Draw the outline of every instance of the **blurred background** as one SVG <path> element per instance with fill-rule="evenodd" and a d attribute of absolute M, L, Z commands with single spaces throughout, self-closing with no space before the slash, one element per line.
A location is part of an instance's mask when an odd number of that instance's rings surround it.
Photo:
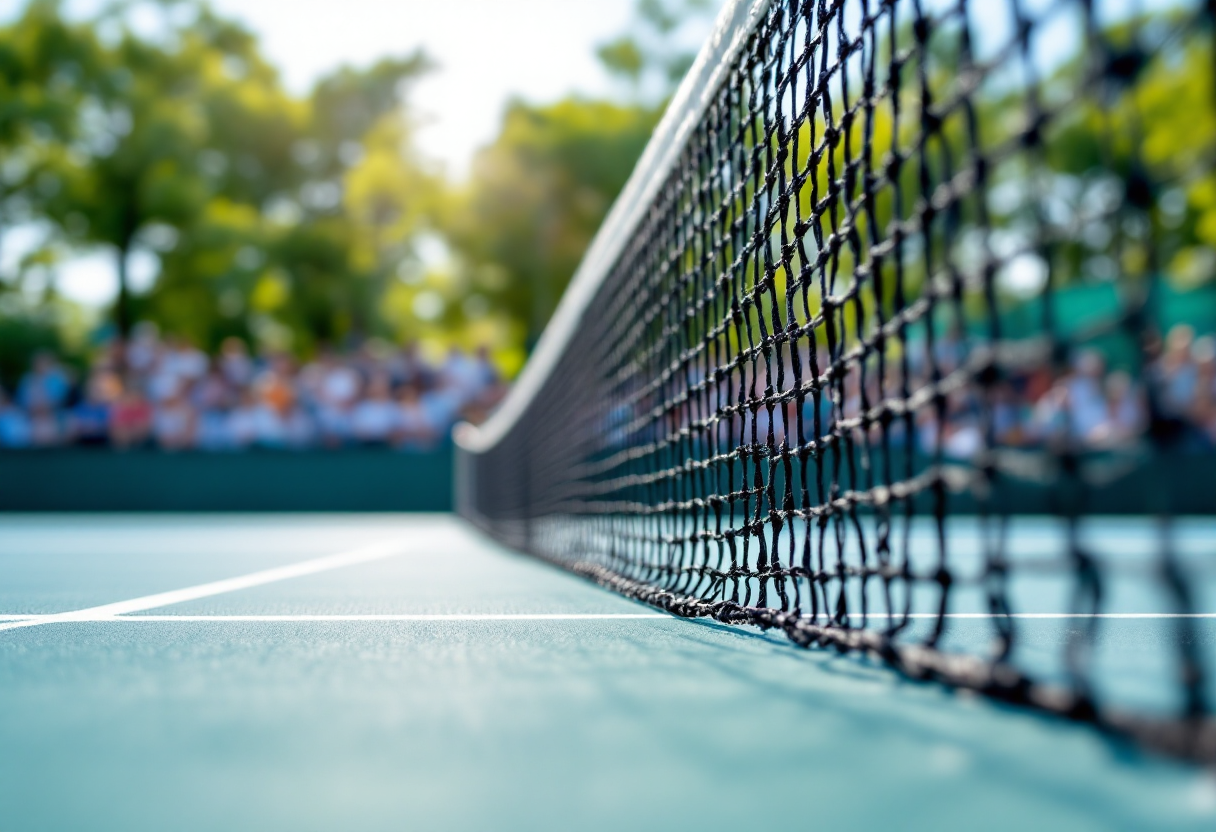
<path fill-rule="evenodd" d="M 341 449 L 370 446 L 422 453 L 442 450 L 455 420 L 483 420 L 521 366 L 714 19 L 718 0 L 609 0 L 593 4 L 538 0 L 511 3 L 321 2 L 155 0 L 112 2 L 0 1 L 0 449 L 105 447 L 136 450 Z"/>
<path fill-rule="evenodd" d="M 526 0 L 478 3 L 271 0 L 74 2 L 0 0 L 0 467 L 0 508 L 447 508 L 450 489 L 449 431 L 457 419 L 484 420 L 521 367 L 719 10 L 719 0 Z M 1175 185 L 1152 195 L 1157 270 L 1164 273 L 1159 366 L 1192 446 L 1216 446 L 1216 175 L 1205 153 L 1216 130 L 1208 72 L 1190 71 L 1211 52 L 1187 47 L 1156 72 L 1135 104 L 1150 115 L 1143 153 Z M 1081 356 L 1073 375 L 1028 392 L 1013 423 L 1032 442 L 1032 425 L 1058 422 L 1063 395 L 1089 420 L 1069 427 L 1099 441 L 1138 428 L 1135 384 L 1114 348 Z M 1113 282 L 1137 252 L 1119 248 L 1123 230 L 1096 226 L 1060 254 L 1075 266 L 1056 300 L 1065 331 L 1119 308 Z M 1082 119 L 1044 153 L 1061 206 L 1101 196 L 1094 124 Z M 1042 286 L 1044 270 L 1029 256 L 1010 270 L 1007 294 L 1031 296 Z M 1037 315 L 1014 308 L 1008 327 L 1034 328 Z M 1069 72 L 1068 46 L 1058 44 L 1053 63 Z M 1001 110 L 996 99 L 981 115 L 997 125 Z M 1171 14 L 1169 2 L 1145 14 Z"/>

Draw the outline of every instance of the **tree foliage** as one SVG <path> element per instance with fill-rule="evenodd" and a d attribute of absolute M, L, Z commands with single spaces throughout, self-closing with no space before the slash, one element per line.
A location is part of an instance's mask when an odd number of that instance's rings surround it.
<path fill-rule="evenodd" d="M 596 53 L 607 72 L 626 83 L 629 93 L 624 100 L 609 101 L 572 97 L 543 106 L 516 100 L 507 107 L 497 138 L 476 157 L 471 178 L 448 199 L 443 230 L 457 255 L 457 274 L 447 283 L 473 299 L 485 298 L 491 307 L 525 332 L 527 343 L 535 342 L 574 273 L 586 249 L 634 167 L 675 86 L 692 62 L 694 51 L 681 35 L 686 23 L 712 15 L 716 4 L 707 0 L 638 0 L 631 28 L 599 46 Z"/>
<path fill-rule="evenodd" d="M 515 319 L 526 323 L 530 340 L 538 336 L 587 247 L 648 140 L 660 111 L 652 108 L 570 98 L 552 105 L 534 106 L 517 101 L 508 108 L 499 137 L 476 158 L 470 183 L 455 202 L 446 230 L 463 258 L 470 288 L 483 294 Z"/>
<path fill-rule="evenodd" d="M 606 70 L 627 84 L 635 98 L 663 100 L 672 92 L 692 64 L 698 44 L 687 42 L 681 38 L 681 31 L 690 21 L 706 20 L 715 12 L 718 4 L 710 0 L 637 0 L 633 22 L 629 30 L 600 45 L 595 52 Z"/>
<path fill-rule="evenodd" d="M 26 274 L 54 274 L 57 260 L 70 253 L 108 251 L 122 277 L 136 260 L 157 265 L 151 286 L 137 290 L 126 278 L 112 317 L 117 331 L 145 318 L 211 349 L 227 336 L 306 353 L 326 343 L 379 334 L 398 339 L 494 346 L 504 368 L 519 366 L 525 346 L 535 341 L 643 149 L 676 83 L 691 62 L 690 26 L 712 10 L 708 0 L 639 0 L 631 27 L 597 50 L 605 69 L 625 84 L 613 101 L 571 97 L 552 103 L 511 102 L 495 139 L 479 153 L 466 182 L 448 181 L 417 152 L 409 90 L 432 66 L 421 52 L 336 69 L 301 96 L 288 91 L 249 30 L 215 12 L 204 0 L 126 0 L 87 18 L 69 17 L 58 0 L 31 0 L 0 32 L 0 250 L 16 228 L 49 229 L 38 246 L 0 276 L 0 330 L 18 306 L 29 315 L 0 346 L 42 344 L 57 313 L 52 281 L 45 281 L 41 308 L 27 308 Z M 961 262 L 975 242 L 966 235 L 984 209 L 992 244 L 1015 248 L 1056 216 L 1102 215 L 1085 228 L 1052 228 L 1054 280 L 1063 283 L 1154 271 L 1189 286 L 1216 275 L 1216 108 L 1210 36 L 1194 31 L 1148 62 L 1129 61 L 1128 83 L 1059 110 L 1030 153 L 1003 154 L 987 172 L 986 185 L 957 203 L 950 240 L 933 238 Z M 839 99 L 836 112 L 816 112 L 783 137 L 769 135 L 787 180 L 802 175 L 805 184 L 774 233 L 814 215 L 813 203 L 840 187 L 856 198 L 863 183 L 848 163 L 868 140 L 876 171 L 895 150 L 909 151 L 921 140 L 912 121 L 895 124 L 886 105 L 862 111 L 845 128 Z M 973 111 L 954 107 L 926 143 L 926 170 L 904 166 L 901 206 L 887 187 L 854 220 L 837 266 L 845 277 L 892 220 L 914 211 L 921 176 L 942 182 L 978 139 L 986 149 L 1021 140 L 1026 111 L 1022 93 L 995 86 L 975 98 Z M 933 43 L 932 94 L 954 89 L 964 56 L 946 38 Z M 1060 62 L 1043 77 L 1043 100 L 1077 85 L 1087 68 L 1078 57 Z M 1106 203 L 1133 198 L 1145 201 L 1146 228 L 1109 220 L 1125 215 Z M 778 294 L 803 270 L 793 260 L 774 276 Z M 882 49 L 915 47 L 913 30 L 905 26 Z M 1135 55 L 1118 25 L 1106 33 L 1116 49 Z M 918 85 L 900 92 L 904 112 L 917 110 Z M 1150 30 L 1152 21 L 1127 20 L 1124 29 Z M 136 26 L 151 12 L 159 27 Z"/>
<path fill-rule="evenodd" d="M 407 84 L 429 67 L 422 54 L 382 60 L 367 69 L 341 67 L 304 97 L 290 95 L 249 31 L 216 13 L 204 2 L 135 2 L 108 7 L 96 18 L 70 24 L 57 1 L 37 0 L 0 33 L 0 79 L 6 104 L 0 107 L 0 138 L 9 159 L 26 159 L 4 194 L 20 195 L 7 201 L 55 223 L 62 241 L 78 250 L 100 247 L 112 252 L 120 284 L 113 320 L 121 333 L 138 317 L 151 318 L 208 346 L 231 334 L 299 347 L 376 329 L 380 262 L 366 253 L 384 238 L 383 190 L 375 196 L 358 187 L 344 198 L 348 178 L 367 158 L 364 140 L 383 148 L 391 123 L 400 122 Z M 136 250 L 159 259 L 159 273 L 149 292 L 133 296 L 127 268 Z M 424 177 L 409 167 L 415 161 L 402 152 L 394 184 L 410 186 Z M 156 13 L 161 25 L 153 36 L 131 25 L 139 10 Z M 398 220 L 398 251 L 406 236 Z"/>

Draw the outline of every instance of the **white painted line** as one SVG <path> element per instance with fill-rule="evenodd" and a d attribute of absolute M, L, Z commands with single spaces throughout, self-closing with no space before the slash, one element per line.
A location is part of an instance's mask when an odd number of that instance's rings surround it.
<path fill-rule="evenodd" d="M 1005 617 L 1013 619 L 1041 619 L 1052 620 L 1075 619 L 1216 619 L 1216 613 L 1193 613 L 1189 614 L 1171 613 L 1014 613 Z M 947 613 L 945 619 L 989 619 L 995 617 L 988 613 Z M 913 613 L 908 618 L 921 619 L 937 619 L 936 613 Z M 878 617 L 871 613 L 871 618 Z M 880 616 L 886 618 L 885 613 Z M 896 618 L 900 617 L 897 613 Z"/>
<path fill-rule="evenodd" d="M 26 622 L 33 624 L 64 622 L 218 622 L 379 622 L 510 621 L 638 620 L 676 620 L 676 616 L 663 613 L 553 613 L 383 614 L 229 614 L 191 615 L 153 614 L 145 615 L 119 614 L 82 610 L 64 614 L 26 614 L 0 615 L 0 622 Z M 1077 619 L 1216 619 L 1216 613 L 1177 614 L 1173 613 L 1110 613 L 1090 614 L 1068 613 L 1020 613 L 1008 616 L 1014 619 L 1064 620 Z M 950 613 L 945 618 L 982 620 L 992 617 L 985 613 Z M 907 616 L 912 619 L 936 619 L 936 613 L 914 613 Z M 885 614 L 870 614 L 871 621 L 885 620 Z"/>
<path fill-rule="evenodd" d="M 438 622 L 477 621 L 566 621 L 589 620 L 637 620 L 674 619 L 671 615 L 654 613 L 632 614 L 607 614 L 603 613 L 583 614 L 492 614 L 344 614 L 188 615 L 140 615 L 102 616 L 86 619 L 90 622 L 279 622 Z"/>
<path fill-rule="evenodd" d="M 0 631 L 59 622 L 82 621 L 113 617 L 253 587 L 265 584 L 378 560 L 404 553 L 408 547 L 404 541 L 395 539 L 332 555 L 227 579 L 89 608 L 39 617 L 10 620 L 0 624 Z"/>

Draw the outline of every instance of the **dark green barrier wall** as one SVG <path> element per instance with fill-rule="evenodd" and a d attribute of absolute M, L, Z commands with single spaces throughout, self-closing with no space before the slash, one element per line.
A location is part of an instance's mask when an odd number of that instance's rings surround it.
<path fill-rule="evenodd" d="M 261 451 L 233 454 L 90 451 L 82 449 L 0 453 L 0 511 L 447 511 L 452 509 L 452 455 L 449 449 L 426 454 L 409 454 L 380 450 L 281 452 Z M 1079 512 L 1152 514 L 1163 500 L 1181 514 L 1216 514 L 1216 453 L 1177 456 L 1165 467 L 1148 466 L 1124 473 L 1102 488 L 1092 489 Z M 994 498 L 1011 513 L 1051 513 L 1062 508 L 1049 499 L 1050 491 L 1005 479 Z M 975 509 L 968 496 L 951 495 L 950 511 L 963 513 Z M 930 510 L 927 498 L 917 509 Z"/>
<path fill-rule="evenodd" d="M 452 506 L 452 455 L 450 449 L 417 455 L 375 449 L 291 452 L 256 451 L 236 454 L 121 452 L 107 450 L 67 449 L 0 453 L 0 511 L 449 511 Z"/>
<path fill-rule="evenodd" d="M 1019 478 L 1008 472 L 999 474 L 989 502 L 990 510 L 1016 515 L 1071 514 L 1152 515 L 1166 513 L 1177 515 L 1216 515 L 1216 453 L 1209 451 L 1179 452 L 1170 455 L 1141 459 L 1091 453 L 1083 461 L 1088 478 L 1084 483 L 1076 477 L 1052 479 L 1042 482 Z M 974 514 L 982 505 L 971 492 L 947 494 L 945 509 L 949 514 Z M 853 488 L 864 491 L 872 487 L 859 468 L 856 485 L 850 478 L 847 466 L 842 466 L 837 478 L 842 491 Z M 916 513 L 922 515 L 934 513 L 935 499 L 932 490 L 921 490 L 914 501 Z M 777 465 L 774 476 L 774 492 L 780 501 L 785 480 L 783 466 Z M 891 470 L 898 478 L 906 463 L 903 454 L 892 452 Z M 924 471 L 935 463 L 930 457 L 917 457 L 911 470 Z M 882 470 L 881 457 L 871 452 L 870 462 L 874 470 Z M 808 472 L 811 495 L 817 494 L 813 466 Z M 742 469 L 736 466 L 736 482 L 745 482 Z M 961 464 L 947 459 L 946 466 Z"/>

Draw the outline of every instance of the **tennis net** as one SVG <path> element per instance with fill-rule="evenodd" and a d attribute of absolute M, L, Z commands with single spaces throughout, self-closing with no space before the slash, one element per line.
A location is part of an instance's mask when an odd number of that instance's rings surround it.
<path fill-rule="evenodd" d="M 679 615 L 782 629 L 794 642 L 874 655 L 905 673 L 1096 724 L 1154 748 L 1191 759 L 1216 760 L 1209 676 L 1195 614 L 1215 601 L 1202 588 L 1213 554 L 1180 546 L 1173 514 L 1207 509 L 1212 477 L 1188 467 L 1188 451 L 1205 429 L 1172 391 L 1171 355 L 1192 347 L 1185 326 L 1165 338 L 1181 284 L 1213 257 L 1200 229 L 1216 144 L 1212 7 L 1177 4 L 1151 11 L 1121 1 L 739 0 L 730 2 L 596 239 L 512 393 L 488 423 L 457 432 L 460 512 L 504 542 Z M 1105 694 L 1091 667 L 1098 631 L 1127 580 L 1152 597 L 1170 629 L 1165 701 L 1129 705 Z M 1120 492 L 1158 523 L 1134 557 L 1092 531 L 1094 513 L 1117 503 Z M 1051 644 L 1027 644 L 1018 615 L 1050 596 L 1072 621 Z M 1053 515 L 1059 541 L 1018 552 L 1010 537 L 1024 511 Z M 958 614 L 972 636 L 953 638 Z"/>

